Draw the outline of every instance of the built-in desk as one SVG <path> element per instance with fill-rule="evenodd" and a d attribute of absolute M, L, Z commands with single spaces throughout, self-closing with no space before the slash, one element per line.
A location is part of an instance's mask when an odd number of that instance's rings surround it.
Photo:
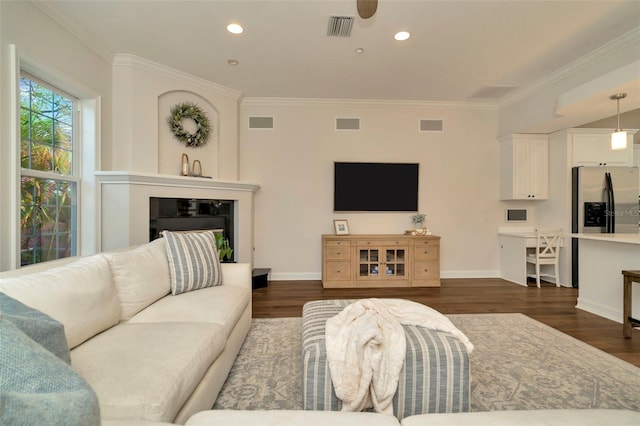
<path fill-rule="evenodd" d="M 537 234 L 533 228 L 524 228 L 520 231 L 510 230 L 499 230 L 500 258 L 500 270 L 501 278 L 524 286 L 527 286 L 527 268 L 526 257 L 529 251 L 537 246 Z M 561 282 L 570 282 L 570 277 L 560 277 Z M 564 247 L 564 237 L 560 241 L 560 246 Z M 562 248 L 559 255 L 562 256 Z"/>

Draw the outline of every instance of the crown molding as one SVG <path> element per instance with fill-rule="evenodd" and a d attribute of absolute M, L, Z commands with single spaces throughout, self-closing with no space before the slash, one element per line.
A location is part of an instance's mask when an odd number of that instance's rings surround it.
<path fill-rule="evenodd" d="M 180 70 L 139 57 L 131 54 L 116 54 L 113 59 L 113 67 L 128 67 L 155 74 L 162 77 L 168 78 L 197 87 L 202 90 L 212 91 L 220 95 L 233 98 L 237 101 L 241 98 L 242 94 L 241 92 L 231 89 L 203 78 L 198 77 Z"/>
<path fill-rule="evenodd" d="M 391 108 L 424 109 L 429 108 L 443 110 L 481 110 L 498 111 L 497 103 L 489 101 L 480 101 L 458 102 L 436 101 L 397 100 L 359 99 L 337 99 L 315 98 L 298 98 L 244 97 L 241 101 L 240 106 L 301 107 L 358 107 Z"/>
<path fill-rule="evenodd" d="M 596 49 L 567 65 L 559 69 L 531 84 L 506 96 L 499 101 L 498 105 L 500 109 L 504 108 L 534 94 L 547 87 L 574 74 L 575 73 L 605 60 L 609 57 L 635 44 L 640 44 L 640 26 L 611 41 Z"/>

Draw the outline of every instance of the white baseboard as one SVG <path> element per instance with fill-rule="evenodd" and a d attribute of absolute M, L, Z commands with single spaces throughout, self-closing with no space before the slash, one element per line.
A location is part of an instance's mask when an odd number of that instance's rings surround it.
<path fill-rule="evenodd" d="M 309 280 L 321 280 L 322 276 L 321 272 L 308 272 L 306 273 L 302 272 L 298 272 L 294 273 L 284 272 L 276 273 L 272 272 L 269 280 L 280 281 L 287 281 L 291 280 L 295 281 L 300 280 L 300 281 Z"/>
<path fill-rule="evenodd" d="M 441 279 L 452 278 L 500 278 L 500 271 L 494 270 L 495 271 L 479 270 L 475 270 L 471 271 L 441 271 L 440 276 Z"/>
<path fill-rule="evenodd" d="M 275 281 L 304 280 L 321 280 L 322 276 L 321 272 L 297 272 L 293 273 L 289 272 L 281 272 L 277 273 L 271 272 L 270 279 Z M 500 276 L 499 271 L 443 271 L 441 274 L 441 278 L 499 278 Z"/>
<path fill-rule="evenodd" d="M 616 322 L 622 324 L 623 313 L 620 310 L 619 312 L 606 307 L 601 304 L 582 299 L 578 296 L 576 308 L 589 312 Z"/>
<path fill-rule="evenodd" d="M 515 284 L 523 286 L 527 286 L 526 283 L 517 282 L 517 281 L 510 279 L 503 277 L 498 276 L 500 277 L 496 277 L 501 279 Z"/>

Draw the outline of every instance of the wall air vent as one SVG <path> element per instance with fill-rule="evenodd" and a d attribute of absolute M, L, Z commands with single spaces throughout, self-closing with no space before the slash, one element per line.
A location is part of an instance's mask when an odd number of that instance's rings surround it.
<path fill-rule="evenodd" d="M 274 117 L 249 117 L 249 129 L 274 129 Z"/>
<path fill-rule="evenodd" d="M 358 118 L 336 118 L 336 130 L 360 130 L 360 119 Z"/>
<path fill-rule="evenodd" d="M 420 119 L 419 122 L 419 132 L 443 132 L 443 120 L 435 119 Z"/>
<path fill-rule="evenodd" d="M 352 28 L 354 17 L 348 16 L 331 16 L 329 19 L 327 34 L 329 36 L 345 37 L 349 37 Z"/>

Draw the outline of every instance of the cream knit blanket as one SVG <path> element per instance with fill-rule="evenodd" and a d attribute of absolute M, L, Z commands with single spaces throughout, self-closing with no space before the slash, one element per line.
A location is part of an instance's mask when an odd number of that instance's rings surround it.
<path fill-rule="evenodd" d="M 343 402 L 342 411 L 359 411 L 372 407 L 378 412 L 393 415 L 392 401 L 398 385 L 399 375 L 406 357 L 406 340 L 402 324 L 419 326 L 449 333 L 458 338 L 467 348 L 468 353 L 472 352 L 473 346 L 467 337 L 459 330 L 443 315 L 429 307 L 412 301 L 397 299 L 364 299 L 349 305 L 339 314 L 327 320 L 325 338 L 327 357 L 332 380 L 336 395 Z"/>

